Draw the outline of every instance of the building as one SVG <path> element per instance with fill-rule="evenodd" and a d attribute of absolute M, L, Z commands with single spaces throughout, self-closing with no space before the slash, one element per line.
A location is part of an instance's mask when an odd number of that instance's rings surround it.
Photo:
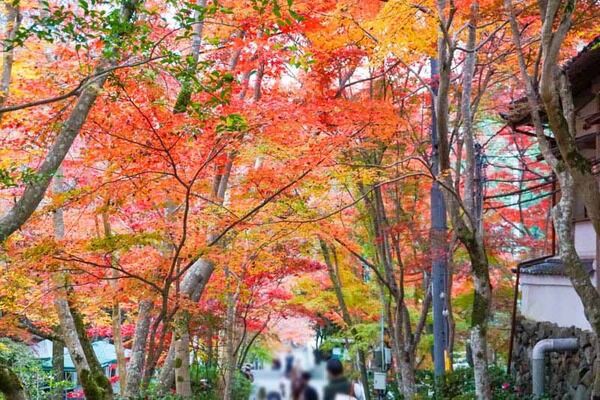
<path fill-rule="evenodd" d="M 119 393 L 120 391 L 117 373 L 117 359 L 115 346 L 107 341 L 101 340 L 92 343 L 95 354 L 106 375 L 110 380 L 113 385 L 113 389 L 115 393 Z M 72 383 L 72 387 L 68 391 L 67 398 L 83 398 L 83 393 L 80 387 L 76 370 L 68 350 L 64 347 L 64 380 Z M 52 370 L 53 347 L 53 342 L 49 340 L 43 340 L 31 346 L 32 352 L 40 359 L 43 369 L 48 371 Z M 126 350 L 125 356 L 129 357 L 130 350 Z"/>
<path fill-rule="evenodd" d="M 554 251 L 546 256 L 521 262 L 515 270 L 517 276 L 509 357 L 509 363 L 518 383 L 528 391 L 531 383 L 531 358 L 534 345 L 543 339 L 573 337 L 577 338 L 578 350 L 573 353 L 550 353 L 551 362 L 546 369 L 547 393 L 559 398 L 587 398 L 593 380 L 596 355 L 596 339 L 584 314 L 582 302 L 574 289 L 556 252 L 556 244 Z M 600 159 L 600 35 L 563 66 L 571 85 L 576 114 L 576 142 L 583 155 L 592 162 L 597 173 Z M 598 271 L 600 256 L 600 242 L 588 217 L 583 201 L 576 194 L 573 225 L 576 249 L 594 285 L 599 288 L 600 275 Z M 520 99 L 511 104 L 508 112 L 502 115 L 515 134 L 532 134 L 526 127 L 531 124 L 527 99 Z M 560 193 L 552 197 L 555 202 Z M 550 144 L 554 141 L 549 134 Z"/>
<path fill-rule="evenodd" d="M 583 315 L 583 308 L 578 297 L 564 273 L 564 269 L 555 253 L 544 257 L 526 261 L 518 266 L 521 295 L 520 313 L 529 319 L 537 321 L 549 321 L 564 327 L 575 326 L 589 331 L 590 327 Z M 599 35 L 564 66 L 571 84 L 576 113 L 577 143 L 583 154 L 596 165 L 600 156 L 600 37 Z M 596 273 L 600 251 L 600 243 L 588 218 L 583 201 L 577 197 L 574 213 L 574 222 L 575 245 L 578 253 L 584 262 L 594 284 L 598 286 L 600 274 Z M 509 112 L 502 115 L 516 134 L 530 134 L 524 127 L 531 123 L 526 99 L 521 99 L 511 104 Z M 550 143 L 554 140 L 549 136 Z"/>

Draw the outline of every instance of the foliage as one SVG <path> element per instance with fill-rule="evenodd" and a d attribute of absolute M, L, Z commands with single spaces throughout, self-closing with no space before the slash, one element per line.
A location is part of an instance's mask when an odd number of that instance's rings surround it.
<path fill-rule="evenodd" d="M 482 227 L 493 295 L 488 347 L 497 354 L 505 354 L 513 283 L 511 269 L 518 260 L 550 253 L 552 244 L 548 210 L 555 190 L 548 166 L 540 159 L 538 142 L 530 135 L 515 134 L 497 114 L 523 95 L 509 30 L 498 1 L 451 1 L 451 24 L 444 26 L 435 1 L 373 0 L 101 1 L 4 1 L 2 34 L 3 76 L 0 97 L 0 218 L 34 187 L 54 177 L 33 215 L 0 245 L 0 333 L 14 338 L 61 327 L 58 312 L 47 306 L 63 295 L 83 315 L 88 332 L 111 336 L 121 329 L 127 347 L 133 344 L 140 302 L 152 302 L 146 361 L 159 370 L 178 318 L 185 314 L 195 348 L 213 356 L 224 338 L 249 359 L 267 360 L 272 342 L 306 342 L 312 334 L 289 326 L 299 319 L 317 328 L 323 350 L 348 337 L 350 356 L 379 344 L 379 320 L 383 313 L 388 344 L 403 337 L 412 351 L 412 368 L 430 368 L 432 341 L 428 294 L 434 252 L 430 224 L 432 182 L 450 176 L 458 199 L 469 199 L 464 178 L 475 172 L 468 161 L 461 103 L 466 57 L 476 54 L 472 99 L 474 140 L 482 148 Z M 429 72 L 440 38 L 452 37 L 462 47 L 477 24 L 475 53 L 458 47 L 445 70 L 452 71 L 447 118 L 453 129 L 449 152 L 451 167 L 435 177 L 432 162 L 432 98 L 441 78 Z M 469 254 L 456 238 L 457 227 L 449 226 L 447 241 L 452 274 L 448 305 L 453 319 L 455 351 L 461 351 L 472 322 L 473 286 Z M 597 35 L 598 4 L 582 2 L 562 52 L 564 60 L 573 55 L 581 43 Z M 536 62 L 540 24 L 532 0 L 517 4 L 529 61 Z M 81 122 L 59 171 L 38 172 L 73 115 Z M 473 388 L 469 369 L 452 373 L 443 387 L 435 388 L 428 373 L 423 373 L 422 389 L 442 391 L 445 399 L 471 395 Z M 195 395 L 218 399 L 223 370 L 193 366 Z M 183 286 L 188 276 L 196 276 L 198 265 L 209 265 L 198 294 Z M 76 115 L 87 88 L 98 96 L 83 115 Z M 24 354 L 19 368 L 26 381 L 37 372 Z M 234 391 L 240 399 L 248 392 L 248 382 L 236 374 Z M 480 21 L 471 24 L 471 3 L 480 7 Z M 332 259 L 327 265 L 320 242 L 328 244 Z M 133 7 L 131 22 L 125 21 L 122 5 Z M 493 369 L 495 389 L 503 376 Z M 203 389 L 199 379 L 208 379 L 210 389 Z M 10 9 L 18 11 L 10 22 Z"/>
<path fill-rule="evenodd" d="M 70 387 L 70 382 L 56 381 L 50 371 L 43 370 L 40 360 L 36 358 L 30 349 L 25 344 L 21 343 L 15 342 L 7 338 L 0 338 L 0 364 L 9 367 L 19 378 L 29 397 L 33 399 L 48 400 L 52 398 L 52 394 L 57 390 L 61 390 Z"/>
<path fill-rule="evenodd" d="M 461 368 L 446 374 L 444 382 L 440 384 L 436 384 L 432 371 L 419 371 L 420 394 L 424 399 L 429 398 L 441 400 L 449 399 L 460 400 L 468 400 L 475 399 L 475 388 L 473 376 L 473 372 L 471 368 Z M 494 399 L 514 400 L 529 398 L 523 394 L 516 392 L 515 389 L 513 378 L 506 374 L 505 368 L 498 366 L 491 366 L 489 369 Z"/>

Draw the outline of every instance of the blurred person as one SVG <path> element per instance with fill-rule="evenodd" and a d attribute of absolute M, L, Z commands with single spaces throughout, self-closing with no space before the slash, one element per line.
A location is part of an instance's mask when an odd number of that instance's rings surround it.
<path fill-rule="evenodd" d="M 344 376 L 343 366 L 340 360 L 336 359 L 329 359 L 326 365 L 326 369 L 329 382 L 324 391 L 324 400 L 365 400 L 364 391 L 360 384 L 356 384 Z"/>
<path fill-rule="evenodd" d="M 245 364 L 241 369 L 241 373 L 251 382 L 255 381 L 254 380 L 254 376 L 252 372 L 252 366 L 249 364 Z"/>
<path fill-rule="evenodd" d="M 273 358 L 272 363 L 272 369 L 275 370 L 280 370 L 281 368 L 281 361 L 277 358 Z"/>
<path fill-rule="evenodd" d="M 256 399 L 259 400 L 267 400 L 267 392 L 265 387 L 260 387 L 257 393 Z"/>
<path fill-rule="evenodd" d="M 319 397 L 315 388 L 311 386 L 309 382 L 312 377 L 309 372 L 303 372 L 300 378 L 303 384 L 302 386 L 302 390 L 297 400 L 318 400 Z"/>
<path fill-rule="evenodd" d="M 269 392 L 267 396 L 267 400 L 282 400 L 282 397 L 278 392 L 272 391 L 270 392 Z"/>
<path fill-rule="evenodd" d="M 289 378 L 293 368 L 294 364 L 294 356 L 290 349 L 285 358 L 285 376 Z"/>

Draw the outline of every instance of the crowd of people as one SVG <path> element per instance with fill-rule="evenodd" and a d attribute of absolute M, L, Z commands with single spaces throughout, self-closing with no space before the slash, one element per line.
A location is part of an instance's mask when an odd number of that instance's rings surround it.
<path fill-rule="evenodd" d="M 365 394 L 362 386 L 359 382 L 354 382 L 345 375 L 344 371 L 344 367 L 341 361 L 337 359 L 331 359 L 326 362 L 327 383 L 320 394 L 316 387 L 311 384 L 312 375 L 309 371 L 304 371 L 296 365 L 295 366 L 291 354 L 285 357 L 285 367 L 282 372 L 282 379 L 277 390 L 272 390 L 268 391 L 265 387 L 259 387 L 254 399 L 258 400 L 365 400 Z M 279 360 L 274 360 L 272 368 L 277 371 L 281 369 L 281 364 Z"/>

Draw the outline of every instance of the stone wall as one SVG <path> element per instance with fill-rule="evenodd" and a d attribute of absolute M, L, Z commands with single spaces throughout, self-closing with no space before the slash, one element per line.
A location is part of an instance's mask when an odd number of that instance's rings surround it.
<path fill-rule="evenodd" d="M 594 334 L 574 327 L 566 328 L 547 322 L 538 322 L 521 318 L 517 320 L 515 333 L 511 371 L 516 380 L 516 384 L 521 393 L 531 393 L 531 354 L 534 346 L 538 341 L 548 338 L 558 338 L 575 337 L 579 339 L 580 347 L 578 351 L 567 353 L 550 352 L 546 357 L 546 371 L 545 392 L 554 399 L 590 399 L 590 390 L 594 377 L 593 367 L 596 356 L 596 339 Z"/>

